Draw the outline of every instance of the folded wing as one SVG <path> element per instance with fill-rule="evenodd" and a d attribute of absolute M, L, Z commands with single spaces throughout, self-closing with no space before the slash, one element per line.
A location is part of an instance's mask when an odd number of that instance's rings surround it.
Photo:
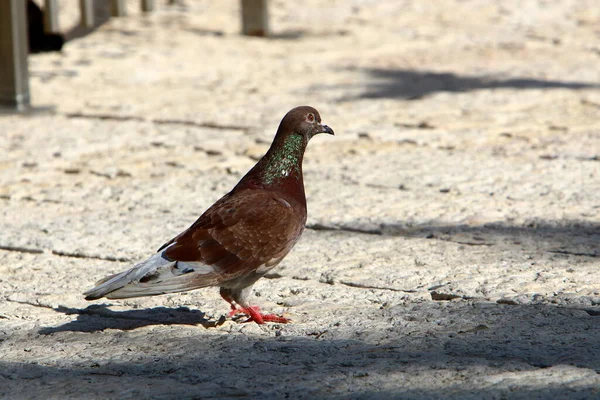
<path fill-rule="evenodd" d="M 274 192 L 247 189 L 234 195 L 227 194 L 211 207 L 188 229 L 161 247 L 156 254 L 127 271 L 110 276 L 97 283 L 96 287 L 85 293 L 88 300 L 104 297 L 111 298 L 126 298 L 180 292 L 208 286 L 220 286 L 254 271 L 263 274 L 282 260 L 300 237 L 306 218 L 306 211 L 301 205 Z"/>

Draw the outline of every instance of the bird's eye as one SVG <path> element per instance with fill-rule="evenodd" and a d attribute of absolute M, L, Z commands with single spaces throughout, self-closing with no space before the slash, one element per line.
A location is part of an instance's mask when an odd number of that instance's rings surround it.
<path fill-rule="evenodd" d="M 308 114 L 307 119 L 310 122 L 314 122 L 315 118 L 313 114 Z"/>

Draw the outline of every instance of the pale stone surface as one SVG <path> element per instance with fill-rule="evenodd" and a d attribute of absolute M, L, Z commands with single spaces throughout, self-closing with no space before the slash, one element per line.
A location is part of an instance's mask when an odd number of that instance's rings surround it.
<path fill-rule="evenodd" d="M 160 2 L 156 13 L 141 17 L 135 1 L 128 4 L 129 18 L 114 19 L 90 34 L 67 43 L 63 53 L 31 56 L 32 96 L 36 106 L 55 106 L 54 113 L 0 117 L 0 393 L 5 398 L 187 398 L 213 397 L 298 398 L 593 398 L 600 396 L 600 83 L 599 9 L 594 1 L 340 1 L 273 2 L 271 27 L 276 37 L 267 40 L 240 36 L 238 2 L 199 1 Z M 105 275 L 126 269 L 191 224 L 204 209 L 229 190 L 265 151 L 284 112 L 301 103 L 315 106 L 337 135 L 312 140 L 304 164 L 310 228 L 278 269 L 255 285 L 256 302 L 266 310 L 289 315 L 293 324 L 256 326 L 223 319 L 228 308 L 215 289 L 133 300 L 86 302 L 80 294 Z M 68 31 L 77 19 L 75 8 L 62 7 L 61 21 Z"/>

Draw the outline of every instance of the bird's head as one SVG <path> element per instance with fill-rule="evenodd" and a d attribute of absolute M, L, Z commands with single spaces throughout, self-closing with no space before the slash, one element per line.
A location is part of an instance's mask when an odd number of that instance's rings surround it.
<path fill-rule="evenodd" d="M 326 125 L 322 124 L 320 114 L 315 108 L 307 106 L 301 106 L 292 109 L 285 115 L 280 124 L 274 139 L 268 151 L 235 188 L 258 187 L 275 187 L 296 194 L 301 203 L 305 202 L 302 173 L 302 163 L 305 150 L 310 139 L 317 134 L 323 133 L 334 134 L 333 130 Z"/>
<path fill-rule="evenodd" d="M 301 135 L 304 136 L 307 142 L 314 136 L 320 133 L 325 133 L 334 135 L 334 131 L 329 126 L 322 124 L 320 114 L 315 108 L 308 106 L 299 106 L 289 111 L 284 117 L 281 123 L 279 131 L 289 134 Z"/>

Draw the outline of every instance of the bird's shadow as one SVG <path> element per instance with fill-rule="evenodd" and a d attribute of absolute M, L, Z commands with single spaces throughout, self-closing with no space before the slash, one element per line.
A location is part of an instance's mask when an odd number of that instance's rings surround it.
<path fill-rule="evenodd" d="M 93 332 L 108 329 L 131 330 L 146 326 L 157 325 L 200 325 L 207 329 L 221 325 L 225 322 L 225 316 L 216 320 L 206 318 L 206 314 L 198 310 L 191 310 L 186 307 L 171 308 L 160 307 L 122 311 L 114 311 L 109 309 L 105 303 L 97 305 L 91 305 L 82 309 L 59 306 L 52 309 L 67 315 L 77 315 L 76 320 L 54 327 L 44 327 L 39 330 L 40 335 L 66 331 L 79 332 Z"/>

